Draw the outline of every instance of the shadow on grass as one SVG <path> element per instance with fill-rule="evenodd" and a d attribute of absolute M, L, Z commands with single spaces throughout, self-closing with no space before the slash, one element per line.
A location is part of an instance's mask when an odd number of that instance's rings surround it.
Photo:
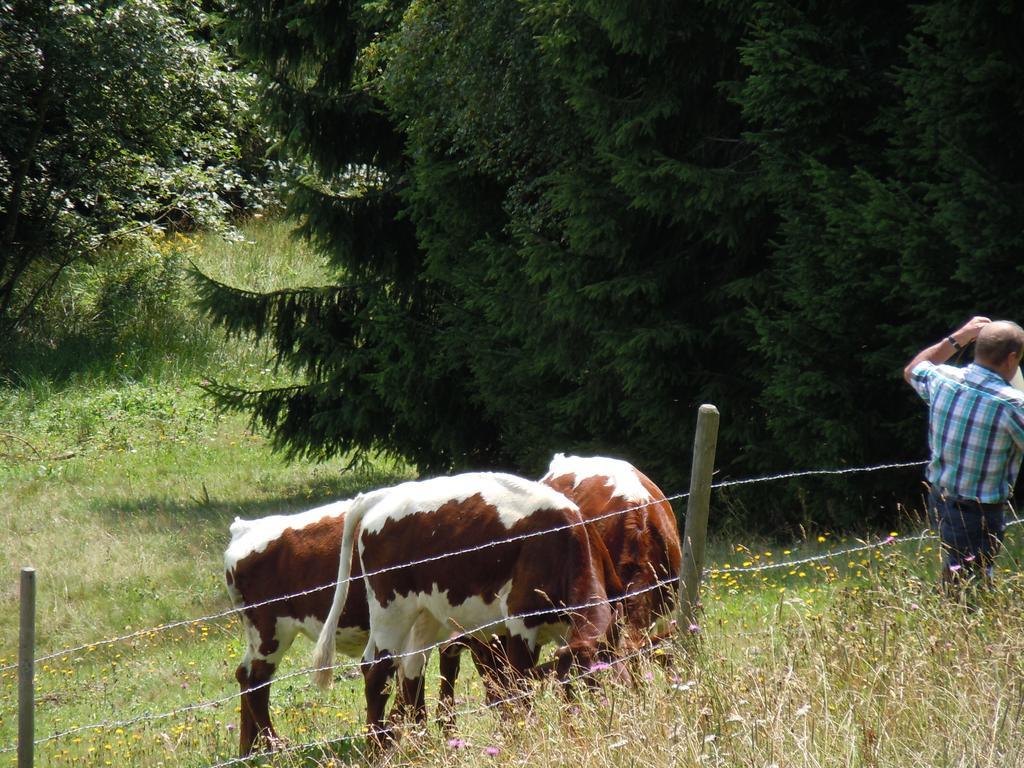
<path fill-rule="evenodd" d="M 208 368 L 223 343 L 214 331 L 180 309 L 175 311 L 156 312 L 128 327 L 90 329 L 83 331 L 57 332 L 57 338 L 28 338 L 8 339 L 0 344 L 0 381 L 15 389 L 23 389 L 45 382 L 58 390 L 69 384 L 82 381 L 115 383 L 126 379 L 141 380 L 158 376 L 167 369 L 194 371 L 198 377 L 203 369 Z"/>
<path fill-rule="evenodd" d="M 114 501 L 97 499 L 90 504 L 92 511 L 112 524 L 127 524 L 155 529 L 186 523 L 215 523 L 227 526 L 236 517 L 251 519 L 272 515 L 297 513 L 338 501 L 352 498 L 359 493 L 393 485 L 411 479 L 409 470 L 365 468 L 331 474 L 321 473 L 309 478 L 307 483 L 291 486 L 290 491 L 265 497 L 251 498 L 240 497 L 222 498 L 211 496 L 204 485 L 188 499 L 152 495 Z"/>

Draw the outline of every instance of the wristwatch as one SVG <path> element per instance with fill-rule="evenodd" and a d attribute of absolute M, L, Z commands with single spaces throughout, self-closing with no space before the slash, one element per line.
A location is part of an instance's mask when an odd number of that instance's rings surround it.
<path fill-rule="evenodd" d="M 963 348 L 955 339 L 952 335 L 946 337 L 946 341 L 954 347 L 956 351 L 961 351 Z"/>

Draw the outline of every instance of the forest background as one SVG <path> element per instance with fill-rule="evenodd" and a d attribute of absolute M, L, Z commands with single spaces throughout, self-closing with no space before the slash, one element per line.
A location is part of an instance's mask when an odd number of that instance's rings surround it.
<path fill-rule="evenodd" d="M 187 265 L 167 235 L 230 225 L 281 200 L 302 234 L 327 257 L 330 280 L 261 292 L 195 275 L 207 319 L 235 333 L 264 337 L 279 366 L 275 382 L 206 381 L 218 405 L 248 412 L 287 455 L 317 457 L 385 451 L 427 472 L 499 467 L 538 476 L 554 450 L 628 457 L 670 491 L 685 489 L 696 407 L 712 401 L 724 414 L 717 459 L 721 477 L 925 458 L 924 410 L 899 375 L 907 359 L 975 314 L 1016 317 L 1024 203 L 1020 126 L 1024 123 L 1024 17 L 1015 3 L 578 2 L 533 0 L 59 2 L 0 0 L 0 319 L 3 375 L 15 387 L 34 376 L 74 377 L 77 345 L 107 345 L 111 357 L 133 353 L 144 368 L 148 339 L 167 335 L 160 323 L 182 294 Z M 806 522 L 844 528 L 891 521 L 919 495 L 920 469 L 730 497 L 728 520 L 769 531 Z"/>

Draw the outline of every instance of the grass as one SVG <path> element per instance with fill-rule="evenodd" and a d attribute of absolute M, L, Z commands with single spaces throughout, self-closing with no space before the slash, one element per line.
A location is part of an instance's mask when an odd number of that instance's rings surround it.
<path fill-rule="evenodd" d="M 266 350 L 204 330 L 183 302 L 171 327 L 203 343 L 186 359 L 174 356 L 179 342 L 118 358 L 116 347 L 72 354 L 57 343 L 48 355 L 32 352 L 0 391 L 0 558 L 7 566 L 0 588 L 0 668 L 16 663 L 19 566 L 38 569 L 38 656 L 66 649 L 38 665 L 36 690 L 37 766 L 209 766 L 235 755 L 238 717 L 233 672 L 244 647 L 238 623 L 232 616 L 203 620 L 228 608 L 220 564 L 231 518 L 296 510 L 410 476 L 406 468 L 379 462 L 373 469 L 347 470 L 344 461 L 286 464 L 239 417 L 214 413 L 196 384 L 209 373 L 255 383 L 272 381 Z M 938 554 L 933 541 L 900 536 L 883 546 L 795 566 L 767 567 L 858 545 L 829 533 L 801 542 L 713 541 L 709 546 L 700 631 L 665 653 L 638 661 L 631 685 L 606 680 L 600 691 L 568 701 L 548 683 L 527 703 L 505 710 L 486 710 L 475 673 L 464 673 L 458 693 L 461 715 L 457 734 L 409 733 L 381 762 L 395 766 L 716 766 L 1024 766 L 1024 596 L 1018 528 L 1011 528 L 996 589 L 970 611 L 939 596 L 934 588 Z M 254 762 L 281 766 L 323 766 L 363 760 L 361 685 L 346 678 L 328 695 L 312 689 L 303 673 L 312 645 L 300 640 L 286 659 L 271 696 L 276 725 L 296 746 L 340 737 L 329 752 L 313 746 Z M 189 258 L 219 278 L 260 288 L 322 280 L 322 268 L 272 224 L 249 228 L 250 243 L 181 243 Z M 0 670 L 0 750 L 14 744 L 16 731 L 16 671 Z M 15 765 L 15 754 L 0 752 L 0 765 Z M 183 626 L 156 631 L 161 624 L 185 620 Z M 120 642 L 101 641 L 148 630 Z"/>

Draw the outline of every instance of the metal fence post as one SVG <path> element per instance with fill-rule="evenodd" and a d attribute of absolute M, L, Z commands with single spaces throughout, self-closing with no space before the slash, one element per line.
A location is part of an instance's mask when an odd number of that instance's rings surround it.
<path fill-rule="evenodd" d="M 680 577 L 678 625 L 683 632 L 692 631 L 696 625 L 699 590 L 703 569 L 712 477 L 715 459 L 720 413 L 714 405 L 705 404 L 700 406 L 694 441 L 693 460 L 683 539 L 683 553 L 680 572 Z"/>
<path fill-rule="evenodd" d="M 34 678 L 36 570 L 27 566 L 21 570 L 20 593 L 20 617 L 18 679 L 18 729 L 17 762 L 18 768 L 32 768 L 34 757 Z"/>

